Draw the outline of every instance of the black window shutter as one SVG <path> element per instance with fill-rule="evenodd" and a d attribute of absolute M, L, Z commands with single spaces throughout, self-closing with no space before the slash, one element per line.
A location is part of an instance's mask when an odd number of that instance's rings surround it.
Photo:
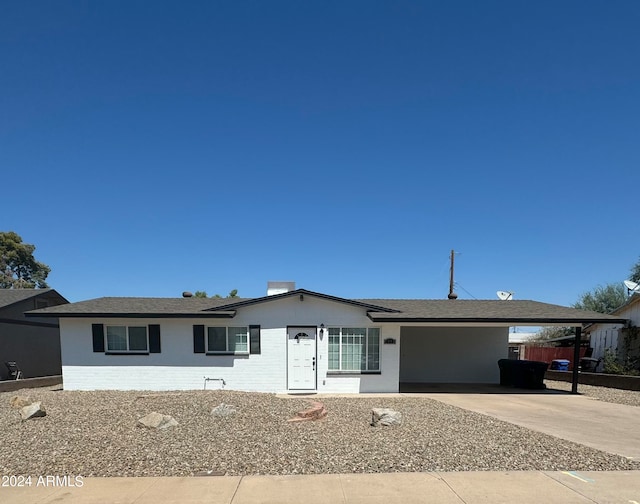
<path fill-rule="evenodd" d="M 104 332 L 104 328 L 103 324 L 92 324 L 93 346 L 93 352 L 105 352 Z"/>
<path fill-rule="evenodd" d="M 194 353 L 205 353 L 205 336 L 204 325 L 193 325 L 193 333 Z"/>
<path fill-rule="evenodd" d="M 260 329 L 260 325 L 249 325 L 250 341 L 250 354 L 260 354 L 261 352 Z"/>
<path fill-rule="evenodd" d="M 149 353 L 161 353 L 160 328 L 160 324 L 152 324 L 148 326 L 149 334 Z"/>

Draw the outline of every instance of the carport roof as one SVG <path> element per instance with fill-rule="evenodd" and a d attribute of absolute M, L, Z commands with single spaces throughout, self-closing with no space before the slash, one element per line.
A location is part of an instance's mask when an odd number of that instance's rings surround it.
<path fill-rule="evenodd" d="M 233 318 L 238 310 L 250 305 L 270 302 L 287 297 L 308 296 L 359 307 L 365 310 L 373 322 L 411 323 L 491 323 L 503 325 L 579 325 L 591 323 L 625 323 L 623 318 L 533 301 L 517 300 L 458 300 L 386 299 L 346 299 L 301 289 L 286 293 L 256 298 L 225 298 L 221 299 L 203 298 L 158 298 L 106 297 L 27 312 L 28 316 L 93 317 L 106 317 Z"/>
<path fill-rule="evenodd" d="M 516 325 L 571 325 L 591 323 L 624 323 L 625 319 L 609 315 L 534 301 L 524 300 L 436 300 L 416 300 L 370 299 L 362 301 L 391 308 L 394 312 L 379 312 L 369 311 L 368 315 L 371 320 L 377 322 L 411 322 L 434 323 L 494 323 Z"/>

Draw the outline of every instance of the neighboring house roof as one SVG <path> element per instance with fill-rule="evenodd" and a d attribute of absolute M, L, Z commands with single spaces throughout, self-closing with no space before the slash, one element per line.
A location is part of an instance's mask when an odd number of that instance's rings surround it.
<path fill-rule="evenodd" d="M 295 296 L 309 296 L 364 308 L 372 322 L 462 323 L 531 324 L 577 324 L 601 322 L 610 323 L 620 323 L 625 321 L 618 317 L 533 301 L 515 300 L 506 301 L 496 300 L 458 300 L 348 299 L 331 296 L 302 289 L 298 289 L 286 293 L 249 299 L 231 298 L 214 299 L 210 298 L 126 298 L 108 297 L 26 312 L 26 316 L 93 317 L 217 318 L 233 318 L 238 308 Z"/>
<path fill-rule="evenodd" d="M 510 332 L 509 335 L 509 340 L 508 340 L 510 344 L 523 344 L 528 342 L 532 338 L 537 334 L 533 332 Z"/>
<path fill-rule="evenodd" d="M 592 332 L 596 330 L 600 324 L 614 324 L 625 323 L 629 320 L 622 315 L 631 307 L 640 301 L 640 293 L 635 293 L 628 297 L 626 302 L 611 312 L 610 315 L 620 317 L 622 317 L 622 320 L 615 322 L 605 322 L 601 321 L 595 322 L 591 325 L 587 327 L 587 332 Z"/>
<path fill-rule="evenodd" d="M 625 303 L 611 312 L 612 315 L 617 315 L 625 311 L 631 306 L 638 302 L 640 302 L 640 293 L 633 293 L 627 300 Z"/>
<path fill-rule="evenodd" d="M 30 298 L 52 293 L 64 300 L 67 304 L 69 302 L 54 289 L 50 288 L 46 288 L 44 289 L 0 289 L 0 308 L 3 308 Z"/>
<path fill-rule="evenodd" d="M 554 343 L 571 342 L 575 341 L 575 334 L 570 335 L 549 339 L 535 342 L 541 344 Z M 588 337 L 585 333 L 581 333 L 581 341 L 589 341 Z"/>

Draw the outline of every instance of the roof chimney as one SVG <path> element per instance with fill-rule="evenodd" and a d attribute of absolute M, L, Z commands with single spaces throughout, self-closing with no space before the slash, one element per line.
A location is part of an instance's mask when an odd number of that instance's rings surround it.
<path fill-rule="evenodd" d="M 182 297 L 185 298 L 189 298 L 193 297 L 193 294 L 191 292 L 185 291 L 182 293 Z"/>
<path fill-rule="evenodd" d="M 295 282 L 287 281 L 268 281 L 267 290 L 267 296 L 281 294 L 289 292 L 295 290 Z"/>

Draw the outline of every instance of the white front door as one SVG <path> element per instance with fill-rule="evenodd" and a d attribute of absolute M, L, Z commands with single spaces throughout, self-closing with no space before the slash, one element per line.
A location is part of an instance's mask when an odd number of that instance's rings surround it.
<path fill-rule="evenodd" d="M 316 390 L 316 327 L 288 327 L 288 390 Z"/>

